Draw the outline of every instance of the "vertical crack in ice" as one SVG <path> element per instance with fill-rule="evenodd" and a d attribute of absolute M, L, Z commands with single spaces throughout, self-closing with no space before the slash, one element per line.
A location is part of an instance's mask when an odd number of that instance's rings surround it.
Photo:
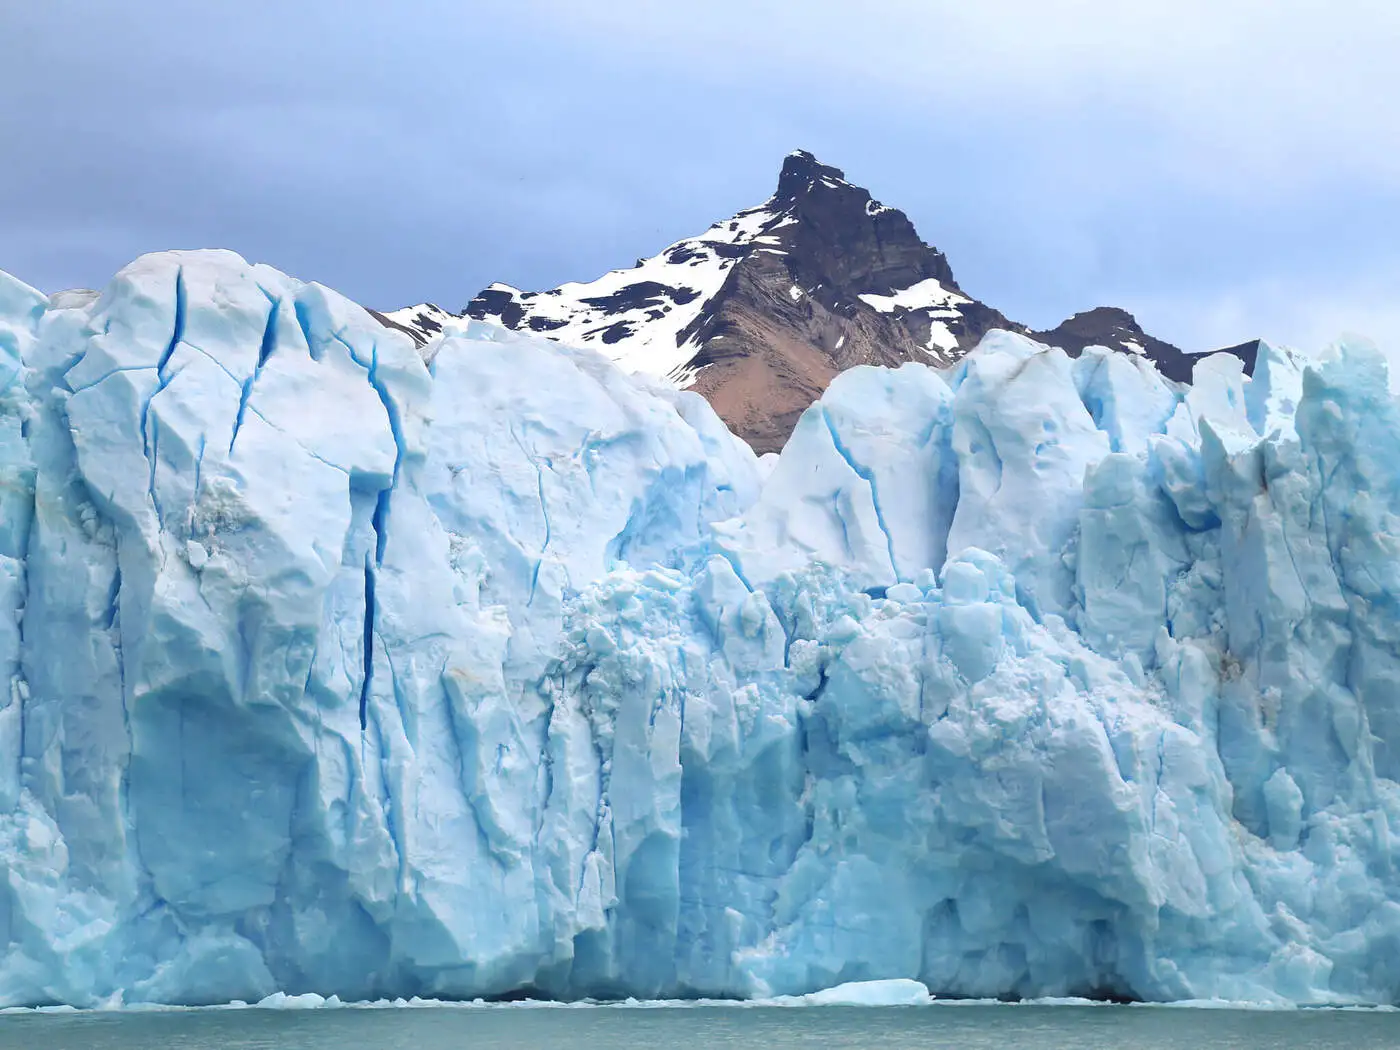
<path fill-rule="evenodd" d="M 156 389 L 142 405 L 140 422 L 144 454 L 149 464 L 148 490 L 160 527 L 164 527 L 163 514 L 156 491 L 156 466 L 158 458 L 158 438 L 156 422 L 150 418 L 150 406 L 155 397 L 166 388 L 173 377 L 166 371 L 178 345 L 183 341 L 186 317 L 186 290 L 182 265 L 176 271 L 174 294 L 174 316 L 171 336 L 158 361 L 156 368 L 158 381 Z"/>
<path fill-rule="evenodd" d="M 377 497 L 375 508 L 371 516 L 371 524 L 375 537 L 374 557 L 375 565 L 379 566 L 383 564 L 387 539 L 387 520 L 389 508 L 389 498 L 391 490 L 386 488 L 380 491 Z"/>
<path fill-rule="evenodd" d="M 197 502 L 200 489 L 202 473 L 202 465 L 206 450 L 207 436 L 201 432 L 199 440 L 194 472 L 193 491 L 193 499 Z"/>
<path fill-rule="evenodd" d="M 1156 752 L 1156 761 L 1154 771 L 1154 791 L 1149 813 L 1149 830 L 1155 833 L 1158 819 L 1158 802 L 1162 793 L 1161 782 L 1165 766 L 1166 730 L 1159 731 Z"/>
<path fill-rule="evenodd" d="M 124 831 L 132 836 L 133 847 L 139 863 L 149 877 L 150 870 L 141 853 L 139 840 L 135 834 L 135 824 L 131 809 L 131 765 L 129 757 L 136 750 L 131 718 L 131 707 L 127 696 L 128 683 L 123 628 L 120 617 L 120 601 L 122 588 L 121 555 L 121 534 L 117 530 L 113 548 L 114 578 L 110 589 L 109 608 L 109 626 L 115 629 L 110 637 L 117 674 L 117 694 L 121 709 L 122 725 L 126 738 L 128 760 L 121 765 L 117 789 L 117 804 L 122 814 Z"/>
<path fill-rule="evenodd" d="M 110 630 L 118 625 L 119 613 L 119 602 L 122 579 L 120 565 L 118 562 L 109 590 L 105 617 L 103 623 L 103 630 Z"/>
<path fill-rule="evenodd" d="M 311 321 L 305 304 L 298 299 L 294 303 L 294 315 L 307 346 L 309 355 L 313 361 L 320 361 L 322 354 L 313 338 Z"/>
<path fill-rule="evenodd" d="M 146 456 L 148 463 L 148 491 L 156 516 L 158 525 L 163 531 L 164 527 L 164 515 L 156 489 L 156 479 L 159 450 L 159 432 L 158 419 L 148 419 L 149 432 L 148 451 Z"/>
<path fill-rule="evenodd" d="M 244 421 L 253 387 L 263 368 L 275 349 L 276 341 L 276 329 L 280 313 L 281 299 L 270 299 L 269 311 L 260 343 L 257 363 L 253 372 L 242 382 L 239 403 L 232 430 L 228 451 L 232 455 L 235 443 Z"/>
<path fill-rule="evenodd" d="M 368 728 L 368 706 L 373 680 L 374 648 L 374 627 L 376 612 L 375 587 L 377 570 L 383 563 L 386 552 L 393 489 L 397 486 L 404 458 L 405 441 L 397 405 L 379 374 L 378 344 L 372 343 L 369 362 L 365 362 L 352 344 L 345 338 L 342 329 L 329 334 L 342 345 L 352 360 L 366 369 L 367 380 L 378 396 L 385 410 L 395 448 L 395 458 L 391 484 L 379 492 L 370 523 L 375 538 L 373 554 L 366 553 L 365 577 L 364 668 L 360 699 L 360 725 L 362 733 Z M 297 303 L 297 319 L 309 336 L 309 326 L 301 305 Z"/>
<path fill-rule="evenodd" d="M 510 425 L 509 431 L 513 440 L 524 458 L 535 469 L 537 484 L 537 496 L 543 521 L 544 536 L 532 570 L 529 596 L 525 607 L 531 607 L 536 593 L 544 556 L 550 544 L 552 536 L 552 524 L 547 506 L 543 479 L 544 469 L 539 460 L 527 447 L 514 425 Z M 629 513 L 628 523 L 609 546 L 622 545 L 633 515 Z"/>
<path fill-rule="evenodd" d="M 16 630 L 18 641 L 15 662 L 16 670 L 24 674 L 24 655 L 30 640 L 30 632 L 23 612 L 30 607 L 32 576 L 30 566 L 36 535 L 39 531 L 37 520 L 38 467 L 28 494 L 28 522 L 24 529 L 22 541 L 20 545 L 22 570 L 21 577 L 21 605 L 16 611 Z M 18 708 L 18 755 L 27 755 L 26 732 L 26 697 L 22 692 L 17 696 Z M 23 439 L 28 440 L 28 425 L 26 421 Z M 28 379 L 24 385 L 28 393 Z"/>
<path fill-rule="evenodd" d="M 256 371 L 241 384 L 239 402 L 232 429 L 228 451 L 228 455 L 232 455 L 237 438 L 242 426 L 248 408 L 248 404 L 257 373 Z"/>
<path fill-rule="evenodd" d="M 174 317 L 172 335 L 158 362 L 157 371 L 161 379 L 161 388 L 166 384 L 165 370 L 177 347 L 183 340 L 187 308 L 186 289 L 183 273 L 183 265 L 177 268 L 175 282 Z"/>
<path fill-rule="evenodd" d="M 276 330 L 280 314 L 281 299 L 270 299 L 269 311 L 259 349 L 257 368 L 261 369 L 270 357 L 275 347 L 276 341 Z"/>
<path fill-rule="evenodd" d="M 366 730 L 368 706 L 373 677 L 374 661 L 373 635 L 376 610 L 375 585 L 375 568 L 367 552 L 365 562 L 364 583 L 363 662 L 363 674 L 359 702 L 359 722 L 362 733 Z"/>
<path fill-rule="evenodd" d="M 855 552 L 851 542 L 849 524 L 843 512 L 840 489 L 832 494 L 830 501 L 832 513 L 841 527 L 842 537 L 842 542 L 845 554 L 849 558 L 854 557 Z"/>
<path fill-rule="evenodd" d="M 332 337 L 343 345 L 353 361 L 366 368 L 368 381 L 384 406 L 396 448 L 394 475 L 396 481 L 403 457 L 405 443 L 398 408 L 392 396 L 379 375 L 378 342 L 371 344 L 370 360 L 366 363 L 360 354 L 342 335 L 343 330 L 332 333 Z"/>
<path fill-rule="evenodd" d="M 447 714 L 448 740 L 451 746 L 455 775 L 455 782 L 461 790 L 462 796 L 470 802 L 471 792 L 467 780 L 466 752 L 462 741 L 463 727 L 463 718 L 454 701 L 452 690 L 448 683 L 448 663 L 445 659 L 439 672 L 438 681 L 444 707 Z"/>
<path fill-rule="evenodd" d="M 544 557 L 549 547 L 552 536 L 552 525 L 546 500 L 543 479 L 544 473 L 543 468 L 539 462 L 535 460 L 534 465 L 537 476 L 537 490 L 541 513 L 544 524 L 544 538 L 532 572 L 530 591 L 527 607 L 532 605 L 536 592 Z"/>
<path fill-rule="evenodd" d="M 552 524 L 548 510 L 543 481 L 544 472 L 542 466 L 536 461 L 537 487 L 537 492 L 540 503 L 545 532 L 541 548 L 541 556 L 549 548 L 552 536 Z"/>
<path fill-rule="evenodd" d="M 395 448 L 395 457 L 390 487 L 380 491 L 372 523 L 376 533 L 376 564 L 382 564 L 387 542 L 388 526 L 391 514 L 391 499 L 393 490 L 397 487 L 405 455 L 406 442 L 397 404 L 379 374 L 378 342 L 372 344 L 369 363 L 364 362 L 353 346 L 338 331 L 332 333 L 332 337 L 344 346 L 351 359 L 366 369 L 368 381 L 380 400 L 385 410 Z"/>
<path fill-rule="evenodd" d="M 873 471 L 859 464 L 842 440 L 834 421 L 826 407 L 818 403 L 822 418 L 828 430 L 834 449 L 856 475 L 866 482 L 869 488 L 871 501 L 878 525 L 884 535 L 892 573 L 896 580 L 900 579 L 893 537 L 883 512 Z M 847 526 L 842 518 L 843 531 Z"/>

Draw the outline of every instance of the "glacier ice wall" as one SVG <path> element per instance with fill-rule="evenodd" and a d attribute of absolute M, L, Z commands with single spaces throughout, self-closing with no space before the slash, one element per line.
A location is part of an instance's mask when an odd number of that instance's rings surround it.
<path fill-rule="evenodd" d="M 1400 817 L 1400 416 L 1375 352 L 1351 345 L 1312 365 L 1268 348 L 1252 381 L 1227 356 L 1204 359 L 1184 392 L 1132 357 L 1091 349 L 1078 359 L 996 332 L 948 378 L 919 366 L 845 372 L 803 418 L 778 460 L 756 461 L 699 398 L 623 376 L 599 357 L 479 325 L 419 352 L 339 295 L 220 251 L 145 256 L 99 294 L 42 295 L 0 274 L 0 1003 L 213 1002 L 283 991 L 341 995 L 755 995 L 804 992 L 850 980 L 914 976 L 941 994 L 1340 1002 L 1400 1000 L 1400 877 L 1392 831 Z"/>

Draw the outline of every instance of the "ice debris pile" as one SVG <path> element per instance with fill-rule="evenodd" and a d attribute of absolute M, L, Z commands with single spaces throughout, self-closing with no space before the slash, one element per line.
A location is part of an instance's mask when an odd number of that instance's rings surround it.
<path fill-rule="evenodd" d="M 1078 359 L 996 332 L 948 378 L 920 366 L 848 371 L 805 416 L 779 459 L 760 465 L 697 397 L 625 377 L 597 356 L 475 325 L 422 351 L 336 294 L 218 251 L 145 256 L 98 294 L 43 295 L 0 275 L 0 944 L 0 1004 L 253 1001 L 269 996 L 795 996 L 852 980 L 917 979 L 936 994 L 1393 1003 L 1400 995 L 1400 414 L 1375 351 L 1346 346 L 1312 366 L 1267 348 L 1251 381 L 1230 356 L 1204 359 L 1184 392 L 1129 355 L 1091 350 Z"/>

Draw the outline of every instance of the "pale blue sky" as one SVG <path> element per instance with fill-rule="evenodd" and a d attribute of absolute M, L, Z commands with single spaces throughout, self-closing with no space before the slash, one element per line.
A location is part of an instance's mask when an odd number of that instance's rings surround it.
<path fill-rule="evenodd" d="M 655 0 L 365 3 L 360 0 L 114 3 L 107 0 L 9 0 L 0 12 L 0 267 L 46 290 L 100 285 L 123 263 L 148 249 L 225 246 L 385 309 L 428 298 L 454 310 L 493 279 L 537 289 L 627 264 L 769 195 L 784 153 L 806 147 L 911 216 L 924 238 L 945 250 L 963 287 L 1014 317 L 1040 327 L 1101 302 L 1132 309 L 1150 332 L 1193 350 L 1260 335 L 1310 348 L 1349 329 L 1400 346 L 1400 6 L 1387 0 L 967 1 L 874 0 L 870 3 Z"/>

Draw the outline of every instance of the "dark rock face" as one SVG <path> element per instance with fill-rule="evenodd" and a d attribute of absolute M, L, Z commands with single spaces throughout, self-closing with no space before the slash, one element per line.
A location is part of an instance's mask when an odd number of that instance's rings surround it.
<path fill-rule="evenodd" d="M 944 254 L 922 242 L 908 218 L 901 212 L 874 201 L 868 192 L 847 182 L 839 169 L 823 165 L 809 153 L 798 152 L 786 158 L 772 203 L 798 220 L 781 240 L 789 254 L 788 269 L 799 285 L 816 289 L 814 296 L 827 307 L 854 312 L 860 305 L 854 297 L 860 294 L 888 296 L 931 278 L 949 291 L 961 293 Z"/>
<path fill-rule="evenodd" d="M 1252 376 L 1260 347 L 1260 339 L 1254 339 L 1245 342 L 1220 349 L 1216 352 L 1233 354 L 1243 360 L 1245 373 Z"/>
<path fill-rule="evenodd" d="M 1019 332 L 1077 356 L 1089 344 L 1148 356 L 1167 378 L 1188 382 L 1194 356 L 1144 333 L 1129 313 L 1108 306 L 1086 311 L 1045 332 L 1033 332 L 961 290 L 944 253 L 923 242 L 905 213 L 884 205 L 808 152 L 798 151 L 785 158 L 772 198 L 623 271 L 614 271 L 590 283 L 528 293 L 496 283 L 472 299 L 463 315 L 598 350 L 627 369 L 668 376 L 706 396 L 731 429 L 759 452 L 779 451 L 799 416 L 838 372 L 858 364 L 897 366 L 911 360 L 942 368 L 954 364 L 994 328 Z M 387 324 L 417 330 L 422 342 L 437 336 L 444 318 L 421 306 L 382 317 Z M 1244 344 L 1232 348 L 1252 371 L 1254 354 Z"/>
<path fill-rule="evenodd" d="M 1087 346 L 1102 346 L 1144 355 L 1153 361 L 1162 376 L 1179 382 L 1190 382 L 1193 363 L 1199 356 L 1185 353 L 1178 348 L 1145 333 L 1131 314 L 1124 310 L 1112 307 L 1098 307 L 1074 315 L 1052 330 L 1031 333 L 1032 339 L 1064 349 L 1071 357 L 1078 357 Z"/>
<path fill-rule="evenodd" d="M 1179 383 L 1191 383 L 1193 366 L 1207 354 L 1185 352 L 1173 345 L 1145 333 L 1131 314 L 1124 310 L 1112 307 L 1098 307 L 1074 315 L 1052 330 L 1029 333 L 1036 341 L 1062 348 L 1072 357 L 1077 357 L 1087 346 L 1101 346 L 1143 355 L 1152 361 L 1159 372 L 1165 377 Z M 1257 339 L 1213 351 L 1240 357 L 1245 375 L 1253 374 L 1259 347 Z"/>

